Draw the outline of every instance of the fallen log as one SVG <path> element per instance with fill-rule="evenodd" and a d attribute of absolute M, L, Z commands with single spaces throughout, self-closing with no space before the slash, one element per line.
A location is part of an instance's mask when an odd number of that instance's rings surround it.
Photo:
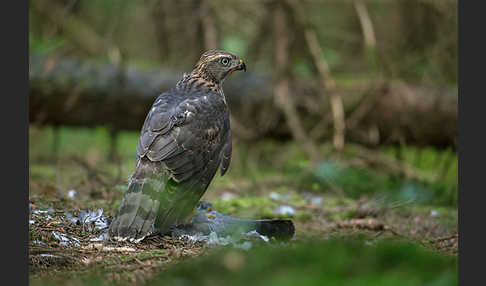
<path fill-rule="evenodd" d="M 152 103 L 160 93 L 173 87 L 184 73 L 161 69 L 157 71 L 145 71 L 131 67 L 122 68 L 109 63 L 103 64 L 67 58 L 59 58 L 42 55 L 31 55 L 29 67 L 29 114 L 30 122 L 41 124 L 85 126 L 106 125 L 118 129 L 139 130 Z M 232 102 L 238 104 L 246 98 L 258 95 L 267 96 L 271 100 L 271 86 L 265 84 L 269 81 L 263 76 L 249 73 L 241 78 L 225 83 L 225 93 L 229 94 Z"/>
<path fill-rule="evenodd" d="M 124 67 L 108 63 L 93 62 L 61 57 L 31 54 L 29 69 L 29 121 L 34 124 L 52 125 L 89 126 L 103 125 L 113 130 L 140 130 L 146 114 L 156 97 L 162 92 L 172 87 L 182 76 L 184 72 L 164 69 L 156 70 L 144 70 L 129 66 Z M 370 83 L 338 88 L 343 97 L 347 129 L 346 140 L 371 146 L 382 144 L 398 144 L 431 145 L 438 147 L 455 147 L 457 143 L 457 89 L 419 86 L 414 86 L 400 82 L 396 83 L 375 81 Z M 227 80 L 224 87 L 232 115 L 232 128 L 236 137 L 242 140 L 254 140 L 264 137 L 270 137 L 283 140 L 292 138 L 282 112 L 275 103 L 273 97 L 274 80 L 269 75 L 247 72 Z M 291 86 L 291 95 L 295 97 L 296 110 L 302 120 L 302 124 L 314 139 L 321 142 L 332 138 L 332 124 L 331 111 L 327 100 L 320 95 L 318 82 L 306 80 L 305 82 L 293 79 Z"/>

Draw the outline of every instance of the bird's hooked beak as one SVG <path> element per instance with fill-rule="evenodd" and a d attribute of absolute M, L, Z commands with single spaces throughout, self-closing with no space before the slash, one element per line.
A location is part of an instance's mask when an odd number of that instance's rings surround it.
<path fill-rule="evenodd" d="M 246 66 L 244 62 L 243 62 L 240 58 L 239 63 L 236 69 L 239 70 L 244 70 L 242 71 L 246 72 Z"/>

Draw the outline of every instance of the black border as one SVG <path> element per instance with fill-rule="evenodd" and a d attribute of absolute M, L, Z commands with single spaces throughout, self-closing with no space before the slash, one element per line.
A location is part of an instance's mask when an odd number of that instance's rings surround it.
<path fill-rule="evenodd" d="M 464 1 L 458 0 L 458 8 L 459 30 L 458 34 L 459 48 L 459 95 L 458 114 L 459 121 L 458 144 L 459 224 L 459 285 L 484 285 L 484 268 L 485 240 L 481 233 L 485 225 L 484 220 L 485 203 L 484 192 L 486 175 L 483 161 L 486 157 L 484 151 L 486 144 L 484 137 L 485 130 L 483 117 L 485 105 L 478 101 L 484 101 L 484 83 L 486 82 L 484 70 L 484 55 L 486 48 L 484 41 L 484 15 L 485 10 L 480 7 L 481 1 Z M 476 8 L 471 4 L 476 4 Z"/>
<path fill-rule="evenodd" d="M 2 273 L 2 284 L 9 285 L 28 285 L 28 176 L 28 69 L 29 65 L 28 50 L 28 1 L 10 1 L 4 3 L 0 23 L 2 39 L 1 47 L 2 65 L 1 97 L 3 110 L 0 119 L 2 123 L 1 137 L 2 147 L 1 166 L 2 164 L 1 204 L 2 230 L 1 234 L 3 250 L 2 259 L 5 264 Z"/>

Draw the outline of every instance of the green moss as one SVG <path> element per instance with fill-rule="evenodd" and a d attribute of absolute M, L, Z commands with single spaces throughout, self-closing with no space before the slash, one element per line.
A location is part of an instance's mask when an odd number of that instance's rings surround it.
<path fill-rule="evenodd" d="M 213 202 L 213 207 L 220 212 L 230 215 L 239 217 L 256 218 L 270 217 L 274 216 L 272 210 L 278 204 L 266 197 L 255 197 L 247 197 L 239 198 L 228 200 L 220 200 Z"/>
<path fill-rule="evenodd" d="M 355 209 L 350 209 L 346 210 L 337 212 L 333 212 L 329 213 L 326 217 L 327 220 L 332 221 L 340 221 L 355 218 L 357 213 Z"/>
<path fill-rule="evenodd" d="M 345 207 L 353 205 L 355 205 L 355 200 L 348 198 L 344 197 L 330 196 L 326 196 L 323 200 L 323 208 L 328 209 L 332 209 L 338 207 Z"/>
<path fill-rule="evenodd" d="M 270 140 L 262 140 L 256 144 L 248 144 L 241 142 L 234 146 L 234 153 L 239 157 L 238 164 L 232 164 L 227 175 L 223 177 L 216 176 L 212 186 L 221 187 L 233 187 L 235 180 L 245 180 L 244 188 L 248 194 L 257 195 L 267 182 L 278 178 L 282 182 L 276 187 L 283 186 L 289 189 L 298 189 L 303 191 L 345 194 L 351 198 L 386 195 L 392 200 L 415 199 L 420 203 L 457 206 L 457 154 L 449 150 L 442 151 L 430 148 L 401 147 L 400 151 L 403 162 L 419 171 L 425 176 L 438 175 L 438 179 L 434 181 L 410 181 L 368 168 L 345 167 L 337 161 L 328 160 L 320 163 L 316 168 L 310 170 L 310 163 L 299 144 L 292 142 L 283 143 Z M 74 156 L 90 158 L 91 162 L 107 162 L 107 156 L 110 144 L 109 133 L 105 127 L 90 128 L 72 128 L 62 127 L 57 130 L 59 141 L 59 157 Z M 29 155 L 31 162 L 31 178 L 53 179 L 56 174 L 56 168 L 35 163 L 37 159 L 41 159 L 53 154 L 54 130 L 50 128 L 39 128 L 30 126 Z M 136 147 L 139 132 L 120 132 L 116 142 L 121 165 L 106 164 L 105 170 L 115 177 L 121 169 L 126 177 L 133 170 L 136 153 Z M 360 150 L 355 144 L 347 144 L 341 155 L 341 160 L 354 159 Z M 325 158 L 332 158 L 330 144 L 324 144 L 318 147 Z M 381 153 L 388 156 L 395 156 L 397 150 L 393 148 L 383 147 Z"/>
<path fill-rule="evenodd" d="M 142 252 L 138 254 L 138 257 L 141 258 L 148 258 L 150 257 L 164 255 L 165 253 L 165 251 L 164 250 L 154 249 L 156 250 L 151 250 Z"/>
<path fill-rule="evenodd" d="M 147 285 L 157 285 L 162 282 L 173 285 L 216 285 L 222 281 L 227 284 L 236 285 L 388 285 L 457 285 L 457 258 L 440 256 L 433 253 L 419 246 L 385 241 L 369 247 L 361 240 L 355 241 L 331 240 L 324 242 L 296 245 L 292 247 L 276 248 L 257 248 L 247 253 L 233 250 L 229 250 L 191 261 L 184 262 L 153 278 Z"/>
<path fill-rule="evenodd" d="M 29 174 L 30 178 L 35 179 L 43 179 L 48 178 L 46 179 L 51 179 L 55 178 L 58 171 L 55 167 L 48 165 L 43 164 L 41 165 L 33 165 L 29 166 Z"/>
<path fill-rule="evenodd" d="M 297 212 L 296 219 L 302 222 L 307 222 L 312 220 L 312 214 L 311 214 L 307 212 Z"/>
<path fill-rule="evenodd" d="M 387 240 L 380 241 L 370 244 L 369 238 L 363 236 L 350 239 L 342 238 L 288 245 L 278 247 L 256 246 L 247 252 L 228 248 L 206 255 L 183 261 L 149 278 L 145 285 L 283 285 L 342 285 L 346 286 L 389 285 L 405 286 L 412 285 L 458 285 L 457 256 L 443 256 L 418 245 Z M 78 274 L 61 274 L 55 277 L 49 276 L 39 279 L 30 279 L 29 285 L 64 285 L 68 280 L 70 285 L 111 285 L 105 277 L 106 273 L 98 268 L 92 268 L 90 271 Z M 132 256 L 121 256 L 121 259 L 132 259 Z"/>

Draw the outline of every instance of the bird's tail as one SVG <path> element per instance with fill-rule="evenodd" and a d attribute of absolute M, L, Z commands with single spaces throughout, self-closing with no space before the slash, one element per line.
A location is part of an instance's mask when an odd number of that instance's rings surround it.
<path fill-rule="evenodd" d="M 256 219 L 238 218 L 229 216 L 212 209 L 212 204 L 208 202 L 203 201 L 198 203 L 197 214 L 193 216 L 188 224 L 175 227 L 172 234 L 178 236 L 186 234 L 193 235 L 196 233 L 202 233 L 208 236 L 212 231 L 219 235 L 223 236 L 244 234 L 252 231 L 256 231 L 260 234 L 272 238 L 285 241 L 291 239 L 295 233 L 295 228 L 292 220 L 286 219 Z"/>
<path fill-rule="evenodd" d="M 140 180 L 131 179 L 117 213 L 109 228 L 109 236 L 116 239 L 129 239 L 133 241 L 140 241 L 149 234 L 153 232 L 154 223 L 161 204 L 161 198 L 160 194 L 164 192 L 165 186 L 168 181 L 164 178 L 153 179 L 151 178 Z"/>
<path fill-rule="evenodd" d="M 290 240 L 293 236 L 295 232 L 295 228 L 293 222 L 288 219 L 261 219 L 257 220 L 228 217 L 224 224 L 224 228 L 219 230 L 223 233 L 227 233 L 227 234 L 239 232 L 246 232 L 254 230 L 260 234 L 272 238 L 283 241 Z"/>
<path fill-rule="evenodd" d="M 109 228 L 109 236 L 113 238 L 121 240 L 140 241 L 145 237 L 153 232 L 164 233 L 168 231 L 170 227 L 184 222 L 183 220 L 191 213 L 201 196 L 201 192 L 194 192 L 192 186 L 188 186 L 176 182 L 166 174 L 158 175 L 154 172 L 150 177 L 142 179 L 131 179 L 129 185 L 122 202 L 114 219 Z"/>
<path fill-rule="evenodd" d="M 256 220 L 256 231 L 261 234 L 269 237 L 273 237 L 279 240 L 290 240 L 293 236 L 295 232 L 295 228 L 293 222 L 287 219 L 265 219 L 261 220 Z"/>

